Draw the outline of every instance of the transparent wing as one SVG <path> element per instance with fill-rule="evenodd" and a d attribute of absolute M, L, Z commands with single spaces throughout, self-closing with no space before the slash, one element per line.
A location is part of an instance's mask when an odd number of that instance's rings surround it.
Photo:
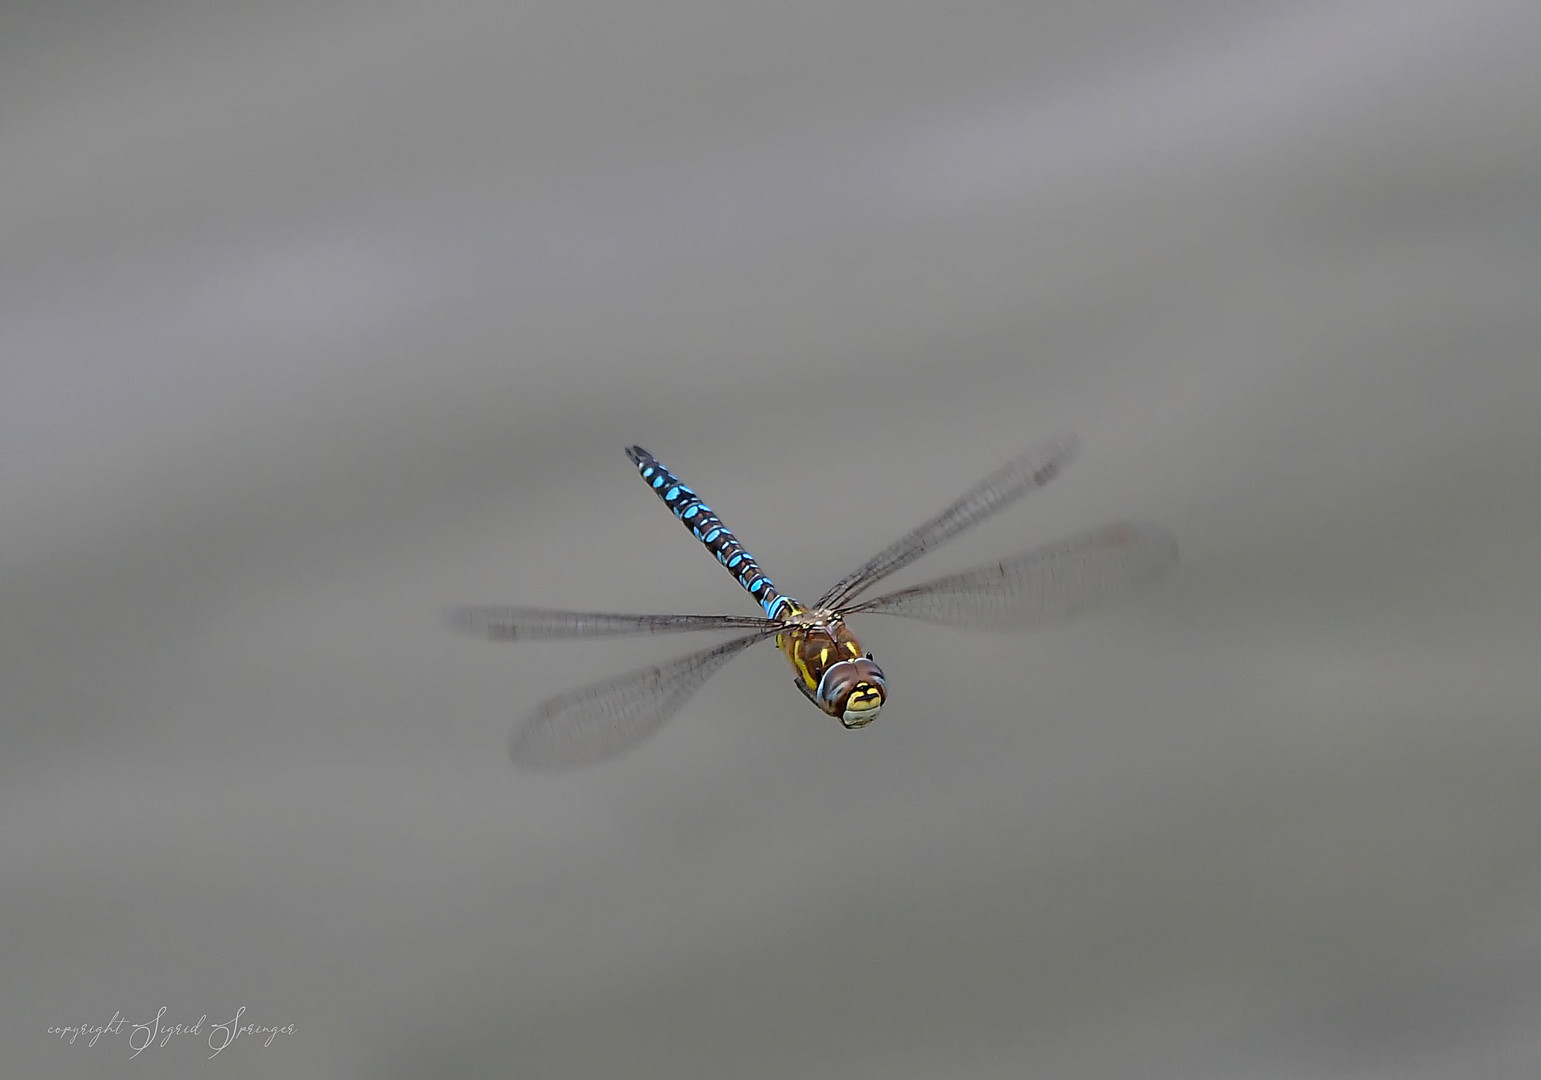
<path fill-rule="evenodd" d="M 1046 484 L 1061 471 L 1073 455 L 1078 445 L 1076 438 L 1068 434 L 1037 445 L 990 474 L 946 508 L 880 553 L 832 587 L 814 606 L 823 609 L 839 609 L 875 582 L 903 568 L 943 542 L 994 514 L 1031 491 Z"/>
<path fill-rule="evenodd" d="M 720 667 L 751 645 L 771 635 L 769 630 L 743 637 L 654 666 L 564 693 L 544 702 L 521 726 L 510 741 L 510 755 L 516 765 L 533 770 L 555 770 L 575 767 L 616 756 L 634 747 L 661 728 Z"/>
<path fill-rule="evenodd" d="M 455 607 L 446 616 L 451 627 L 492 640 L 551 639 L 671 633 L 705 630 L 767 629 L 777 625 L 764 617 L 721 615 L 663 615 L 588 613 L 529 607 L 477 606 Z"/>
<path fill-rule="evenodd" d="M 1174 539 L 1153 526 L 1121 522 L 1061 540 L 996 563 L 868 600 L 847 611 L 891 614 L 952 627 L 1001 630 L 1026 630 L 1074 616 L 1157 579 L 1176 563 L 1177 549 Z"/>

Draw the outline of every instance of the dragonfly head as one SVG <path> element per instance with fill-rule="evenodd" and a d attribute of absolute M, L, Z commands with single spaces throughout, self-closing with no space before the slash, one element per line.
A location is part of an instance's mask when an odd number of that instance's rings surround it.
<path fill-rule="evenodd" d="M 880 667 L 869 656 L 835 663 L 827 668 L 820 681 L 817 693 L 819 704 L 829 714 L 840 718 L 843 726 L 849 729 L 863 727 L 875 719 L 886 699 L 886 679 Z"/>

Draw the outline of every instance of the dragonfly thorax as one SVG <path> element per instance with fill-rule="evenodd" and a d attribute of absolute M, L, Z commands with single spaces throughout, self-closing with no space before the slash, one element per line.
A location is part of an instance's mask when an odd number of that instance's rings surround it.
<path fill-rule="evenodd" d="M 880 667 L 861 647 L 838 615 L 799 611 L 786 632 L 778 635 L 777 642 L 792 664 L 799 689 L 822 711 L 838 718 L 846 728 L 862 727 L 874 720 L 886 699 L 886 679 Z"/>

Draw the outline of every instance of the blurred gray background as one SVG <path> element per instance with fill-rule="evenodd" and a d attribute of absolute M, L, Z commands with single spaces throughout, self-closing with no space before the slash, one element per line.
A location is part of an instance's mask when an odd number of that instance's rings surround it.
<path fill-rule="evenodd" d="M 13 5 L 0 19 L 0 1070 L 6 1077 L 1315 1078 L 1434 1080 L 1541 1076 L 1541 66 L 1541 8 L 1521 0 L 999 3 L 446 3 Z M 621 448 L 640 441 L 707 497 L 785 590 L 809 598 L 1002 460 L 1061 429 L 1079 433 L 1084 450 L 1062 480 L 904 575 L 911 582 L 1121 517 L 1159 522 L 1182 544 L 1178 573 L 1115 611 L 1034 637 L 985 637 L 879 619 L 856 627 L 893 681 L 880 722 L 850 734 L 807 707 L 773 648 L 747 652 L 632 757 L 561 777 L 518 773 L 504 750 L 515 721 L 548 694 L 683 651 L 687 640 L 495 645 L 446 634 L 438 614 L 451 601 L 753 613 L 753 605 L 639 483 Z M 266 1048 L 249 1034 L 212 1060 L 200 1035 L 130 1054 L 131 1028 L 166 1006 L 165 1023 L 296 1025 Z M 92 1048 L 47 1030 L 127 1019 Z"/>

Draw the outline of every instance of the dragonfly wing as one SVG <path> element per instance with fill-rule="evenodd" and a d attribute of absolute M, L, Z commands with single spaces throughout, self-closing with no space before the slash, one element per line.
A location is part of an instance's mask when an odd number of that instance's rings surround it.
<path fill-rule="evenodd" d="M 1074 536 L 977 569 L 939 579 L 869 600 L 846 611 L 892 614 L 948 626 L 973 629 L 1018 630 L 1031 629 L 1077 615 L 1158 578 L 1175 564 L 1178 550 L 1172 537 L 1152 526 L 1121 522 Z"/>
<path fill-rule="evenodd" d="M 749 646 L 771 635 L 769 631 L 752 634 L 649 668 L 638 670 L 562 694 L 543 703 L 517 730 L 510 743 L 510 754 L 516 765 L 533 770 L 554 770 L 574 767 L 616 756 L 634 747 L 661 728 L 718 669 Z"/>
<path fill-rule="evenodd" d="M 821 609 L 839 609 L 875 582 L 903 568 L 943 542 L 994 514 L 1033 490 L 1046 484 L 1060 472 L 1072 457 L 1078 445 L 1075 436 L 1067 434 L 1037 445 L 992 473 L 966 492 L 949 506 L 880 553 L 832 587 L 814 606 Z"/>
<path fill-rule="evenodd" d="M 722 615 L 663 615 L 592 613 L 525 607 L 475 605 L 456 607 L 448 613 L 447 620 L 452 627 L 490 640 L 555 639 L 685 632 L 702 630 L 767 629 L 777 624 L 763 617 Z"/>

